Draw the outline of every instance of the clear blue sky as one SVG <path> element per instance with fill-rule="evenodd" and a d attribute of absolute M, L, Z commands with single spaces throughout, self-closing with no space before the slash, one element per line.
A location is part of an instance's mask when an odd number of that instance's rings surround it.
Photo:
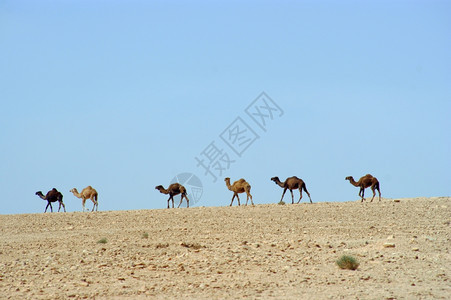
<path fill-rule="evenodd" d="M 196 205 L 209 206 L 229 205 L 232 194 L 223 183 L 224 176 L 236 180 L 244 176 L 251 184 L 255 203 L 277 203 L 283 191 L 269 179 L 276 175 L 283 179 L 295 175 L 304 179 L 314 202 L 358 200 L 357 189 L 343 179 L 351 174 L 356 179 L 369 172 L 379 179 L 383 197 L 451 196 L 451 3 L 447 1 L 24 1 L 3 1 L 0 6 L 0 188 L 2 195 L 0 214 L 44 212 L 45 203 L 34 194 L 39 190 L 46 192 L 54 187 L 62 192 L 68 211 L 81 211 L 81 201 L 69 193 L 70 188 L 91 185 L 99 191 L 99 210 L 153 209 L 166 208 L 166 196 L 153 189 L 160 184 L 167 186 L 178 173 L 194 173 L 203 183 L 203 195 Z M 266 118 L 265 131 L 246 114 L 246 109 L 264 91 L 281 110 Z M 232 161 L 215 182 L 196 161 L 202 159 L 212 143 L 223 152 L 216 162 Z M 243 151 L 239 157 L 225 142 L 227 136 Z M 242 135 L 227 135 L 237 128 Z"/>

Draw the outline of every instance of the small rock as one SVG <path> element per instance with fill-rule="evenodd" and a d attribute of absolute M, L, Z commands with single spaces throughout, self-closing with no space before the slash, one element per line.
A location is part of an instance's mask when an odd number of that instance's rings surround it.
<path fill-rule="evenodd" d="M 393 201 L 397 203 L 398 203 L 402 200 L 398 199 L 394 199 Z"/>
<path fill-rule="evenodd" d="M 415 247 L 411 249 L 413 250 L 411 251 L 419 251 L 419 248 Z"/>
<path fill-rule="evenodd" d="M 395 246 L 395 244 L 393 243 L 384 243 L 383 246 L 385 248 L 394 248 Z"/>

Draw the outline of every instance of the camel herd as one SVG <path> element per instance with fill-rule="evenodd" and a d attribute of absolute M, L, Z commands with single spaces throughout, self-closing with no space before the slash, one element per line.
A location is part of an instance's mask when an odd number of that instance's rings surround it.
<path fill-rule="evenodd" d="M 309 198 L 311 203 L 313 203 L 310 195 L 303 180 L 295 176 L 287 178 L 283 183 L 278 177 L 272 177 L 271 180 L 284 189 L 282 194 L 281 203 L 287 190 L 290 190 L 292 198 L 292 204 L 294 204 L 293 190 L 299 190 L 301 196 L 297 202 L 298 204 L 302 198 L 302 191 L 305 191 Z M 379 194 L 379 201 L 381 201 L 381 194 L 378 180 L 370 174 L 366 174 L 365 176 L 361 177 L 359 181 L 355 182 L 352 176 L 345 177 L 345 180 L 349 180 L 351 184 L 357 187 L 360 187 L 359 195 L 362 203 L 365 199 L 364 194 L 364 189 L 370 186 L 373 192 L 373 196 L 370 202 L 372 202 L 375 196 L 375 191 L 377 190 Z M 251 204 L 254 205 L 251 193 L 250 195 L 251 185 L 246 180 L 242 178 L 236 181 L 231 186 L 230 182 L 230 178 L 226 177 L 224 180 L 228 189 L 234 193 L 230 204 L 231 207 L 236 196 L 239 207 L 240 205 L 239 193 L 246 193 L 247 195 L 246 206 L 250 198 Z M 169 194 L 168 204 L 168 208 L 170 208 L 170 202 L 172 199 L 172 208 L 174 208 L 174 196 L 181 194 L 181 200 L 178 206 L 179 209 L 184 197 L 187 202 L 187 207 L 189 207 L 189 200 L 187 196 L 186 189 L 184 186 L 178 183 L 173 183 L 166 189 L 161 185 L 154 187 L 164 194 Z"/>
<path fill-rule="evenodd" d="M 299 190 L 300 196 L 298 203 L 302 200 L 302 191 L 305 191 L 309 198 L 311 203 L 313 203 L 311 199 L 310 194 L 307 190 L 305 182 L 299 178 L 294 176 L 288 178 L 282 183 L 278 177 L 273 177 L 270 179 L 283 189 L 282 197 L 280 201 L 282 201 L 286 191 L 289 189 L 292 197 L 292 204 L 294 204 L 293 190 Z M 364 190 L 369 187 L 374 192 L 370 202 L 374 199 L 377 190 L 379 194 L 379 201 L 381 201 L 380 183 L 372 174 L 367 174 L 360 178 L 357 183 L 351 175 L 345 178 L 353 185 L 360 188 L 359 193 L 362 202 L 365 200 L 364 195 Z M 230 178 L 226 177 L 224 180 L 228 189 L 234 193 L 230 204 L 231 207 L 236 196 L 238 204 L 240 206 L 240 200 L 238 194 L 243 193 L 247 194 L 246 206 L 250 198 L 252 206 L 254 204 L 250 192 L 252 187 L 246 180 L 242 178 L 230 185 Z M 178 206 L 179 209 L 184 197 L 187 202 L 187 207 L 189 207 L 189 200 L 187 196 L 187 192 L 185 187 L 178 183 L 172 183 L 166 190 L 161 184 L 155 187 L 160 193 L 169 194 L 168 203 L 168 208 L 170 208 L 170 202 L 172 199 L 172 208 L 174 208 L 174 196 L 181 194 L 181 200 Z M 98 194 L 96 190 L 89 185 L 79 193 L 75 187 L 69 191 L 76 197 L 82 199 L 83 213 L 85 210 L 85 203 L 88 198 L 94 203 L 91 211 L 98 210 Z M 45 211 L 50 207 L 53 213 L 52 202 L 59 202 L 58 213 L 62 206 L 65 213 L 66 211 L 63 201 L 63 195 L 54 188 L 44 196 L 41 191 L 35 192 L 39 197 L 48 202 Z"/>
<path fill-rule="evenodd" d="M 94 204 L 92 210 L 93 212 L 95 207 L 96 212 L 98 208 L 98 204 L 97 197 L 98 199 L 98 194 L 96 190 L 90 186 L 84 188 L 80 194 L 75 187 L 70 190 L 77 198 L 81 198 L 82 202 L 83 212 L 85 211 L 85 203 L 87 199 L 91 199 Z M 59 206 L 58 213 L 62 205 L 65 213 L 66 211 L 65 206 L 63 202 L 63 195 L 55 188 L 54 188 L 44 196 L 40 190 L 34 194 L 38 195 L 41 199 L 48 201 L 45 211 L 46 212 L 49 205 L 53 213 L 53 209 L 51 203 L 59 201 Z"/>

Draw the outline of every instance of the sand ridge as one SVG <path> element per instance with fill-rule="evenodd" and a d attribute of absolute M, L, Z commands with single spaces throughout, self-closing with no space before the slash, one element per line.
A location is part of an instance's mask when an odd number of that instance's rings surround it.
<path fill-rule="evenodd" d="M 233 207 L 198 207 L 174 209 L 0 215 L 0 299 L 139 299 L 149 298 L 232 299 L 244 297 L 258 299 L 347 299 L 351 298 L 376 299 L 447 299 L 451 294 L 451 229 L 451 198 L 447 197 L 405 199 L 384 199 L 380 202 L 328 202 L 278 205 L 274 204 Z M 334 262 L 344 253 L 359 259 L 360 265 L 356 271 L 340 270 Z"/>

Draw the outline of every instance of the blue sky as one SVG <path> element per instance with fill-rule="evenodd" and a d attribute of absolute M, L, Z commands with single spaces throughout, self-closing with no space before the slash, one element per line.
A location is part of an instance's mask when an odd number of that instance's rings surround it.
<path fill-rule="evenodd" d="M 0 1 L 0 188 L 3 192 L 1 214 L 44 212 L 45 203 L 34 194 L 39 190 L 46 192 L 54 187 L 62 192 L 68 211 L 81 211 L 81 201 L 69 193 L 70 188 L 91 185 L 99 191 L 99 210 L 153 209 L 166 208 L 166 196 L 153 189 L 160 184 L 166 186 L 180 173 L 193 173 L 202 182 L 203 192 L 195 205 L 210 206 L 228 205 L 232 196 L 224 184 L 224 176 L 235 180 L 244 177 L 251 183 L 255 204 L 277 203 L 283 191 L 270 180 L 274 175 L 283 179 L 295 175 L 304 179 L 314 202 L 358 200 L 358 190 L 343 179 L 351 174 L 355 179 L 369 172 L 379 179 L 383 198 L 450 196 L 451 129 L 451 3 L 443 1 L 189 1 Z M 245 111 L 263 91 L 281 110 L 267 116 L 264 131 Z M 197 162 L 212 143 L 231 162 L 223 171 L 212 169 L 219 178 L 215 181 Z M 239 156 L 220 138 L 241 117 L 241 148 L 250 137 L 253 141 Z"/>

